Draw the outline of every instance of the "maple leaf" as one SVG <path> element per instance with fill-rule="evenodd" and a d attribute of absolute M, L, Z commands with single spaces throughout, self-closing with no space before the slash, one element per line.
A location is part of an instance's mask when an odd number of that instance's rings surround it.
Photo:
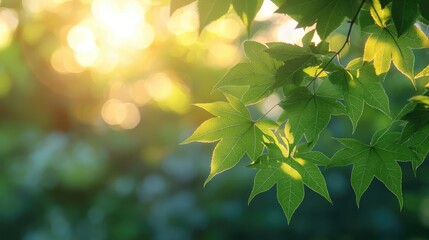
<path fill-rule="evenodd" d="M 364 106 L 364 102 L 373 107 L 379 110 L 390 117 L 389 99 L 382 85 L 383 78 L 376 75 L 373 65 L 367 62 L 366 63 L 359 59 L 355 59 L 349 63 L 346 69 L 341 69 L 330 74 L 329 77 L 330 81 L 335 84 L 340 86 L 344 95 L 345 106 L 349 117 L 353 126 L 353 132 L 356 128 L 359 120 L 363 112 Z"/>
<path fill-rule="evenodd" d="M 280 13 L 288 14 L 298 22 L 298 27 L 304 27 L 311 26 L 315 23 L 317 23 L 316 30 L 322 40 L 327 38 L 330 33 L 340 26 L 346 16 L 351 19 L 357 10 L 358 1 L 354 0 L 288 0 L 276 11 Z"/>
<path fill-rule="evenodd" d="M 212 22 L 216 20 L 227 13 L 229 9 L 231 4 L 231 0 L 198 0 L 197 4 L 199 16 L 199 32 L 201 32 L 205 26 Z"/>
<path fill-rule="evenodd" d="M 244 63 L 240 63 L 235 66 L 215 85 L 214 90 L 218 89 L 225 93 L 230 94 L 240 99 L 244 104 L 249 104 L 257 102 L 271 93 L 274 87 L 273 87 L 276 81 L 275 77 L 277 70 L 281 65 L 281 62 L 277 61 L 269 56 L 269 54 L 264 51 L 268 49 L 265 45 L 251 41 L 244 42 L 244 48 L 246 55 L 250 62 Z"/>
<path fill-rule="evenodd" d="M 286 127 L 287 131 L 286 134 L 290 144 L 298 144 L 304 133 L 308 143 L 315 142 L 318 138 L 321 132 L 328 124 L 332 115 L 344 114 L 345 110 L 343 105 L 337 101 L 338 95 L 336 92 L 331 91 L 330 87 L 324 87 L 330 84 L 327 80 L 316 90 L 315 94 L 311 92 L 305 87 L 298 87 L 288 93 L 280 105 L 285 110 L 280 118 L 281 121 L 288 120 Z"/>
<path fill-rule="evenodd" d="M 234 9 L 241 19 L 245 25 L 249 34 L 250 34 L 250 29 L 252 25 L 254 19 L 257 13 L 261 7 L 263 3 L 263 0 L 244 0 L 246 1 L 240 0 L 232 0 L 232 2 Z"/>
<path fill-rule="evenodd" d="M 227 96 L 229 103 L 225 102 L 217 102 L 205 104 L 196 104 L 217 117 L 212 118 L 202 123 L 189 138 L 184 141 L 183 144 L 194 142 L 212 142 L 219 141 L 215 148 L 212 156 L 210 173 L 205 183 L 206 184 L 216 175 L 233 167 L 241 160 L 245 153 L 253 160 L 262 154 L 263 148 L 263 132 L 266 127 L 267 121 L 254 122 L 251 119 L 250 113 L 243 103 L 233 96 Z M 275 125 L 271 122 L 268 123 Z"/>
<path fill-rule="evenodd" d="M 411 27 L 409 30 L 399 37 L 397 37 L 397 33 L 395 27 L 391 24 L 384 28 L 373 26 L 365 27 L 371 33 L 365 45 L 363 61 L 374 61 L 374 65 L 377 75 L 387 72 L 390 68 L 392 61 L 399 71 L 410 79 L 415 86 L 414 78 L 414 63 L 415 59 L 411 48 L 420 48 L 429 47 L 429 39 L 420 29 L 415 26 Z"/>
<path fill-rule="evenodd" d="M 397 198 L 401 209 L 403 205 L 402 188 L 402 171 L 397 161 L 413 161 L 415 156 L 411 150 L 398 142 L 401 133 L 389 132 L 384 129 L 375 133 L 372 138 L 370 144 L 366 144 L 354 139 L 342 138 L 335 139 L 346 147 L 333 154 L 330 166 L 344 166 L 353 164 L 351 179 L 351 183 L 356 196 L 356 202 L 359 207 L 361 197 L 370 185 L 374 177 L 380 180 Z"/>
<path fill-rule="evenodd" d="M 277 198 L 289 223 L 292 216 L 303 200 L 304 198 L 304 185 L 321 195 L 332 203 L 326 184 L 325 180 L 320 170 L 316 165 L 325 165 L 329 163 L 329 158 L 319 152 L 305 152 L 301 153 L 297 152 L 292 156 L 286 151 L 284 146 L 278 144 L 266 143 L 268 150 L 268 154 L 263 155 L 249 166 L 260 169 L 255 176 L 253 189 L 249 197 L 249 203 L 257 195 L 270 189 L 277 184 Z"/>

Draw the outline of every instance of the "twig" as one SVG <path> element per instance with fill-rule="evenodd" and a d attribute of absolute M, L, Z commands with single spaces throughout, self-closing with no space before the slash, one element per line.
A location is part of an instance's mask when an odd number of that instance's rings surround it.
<path fill-rule="evenodd" d="M 327 63 L 315 76 L 307 85 L 307 87 L 317 79 L 324 70 L 328 67 L 335 57 L 339 56 L 339 55 L 348 43 L 350 43 L 350 37 L 353 27 L 354 23 L 355 23 L 360 12 L 366 0 L 362 0 L 362 1 L 356 13 L 350 22 L 349 21 L 350 25 L 347 34 L 346 40 L 345 41 L 341 47 L 330 59 Z"/>

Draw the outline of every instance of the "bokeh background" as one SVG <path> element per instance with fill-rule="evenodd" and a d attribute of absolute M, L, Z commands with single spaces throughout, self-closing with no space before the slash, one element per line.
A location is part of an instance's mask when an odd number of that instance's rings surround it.
<path fill-rule="evenodd" d="M 248 206 L 247 199 L 253 183 L 254 169 L 246 169 L 247 160 L 234 169 L 217 177 L 204 188 L 203 183 L 209 172 L 210 159 L 214 144 L 200 144 L 178 145 L 210 115 L 190 104 L 223 100 L 221 93 L 211 93 L 212 86 L 235 64 L 244 59 L 242 44 L 249 37 L 238 17 L 231 13 L 208 26 L 202 33 L 198 35 L 198 17 L 195 3 L 180 9 L 170 16 L 169 0 L 0 0 L 0 239 L 44 240 L 49 239 L 313 239 L 429 239 L 429 165 L 424 163 L 414 177 L 411 167 L 404 164 L 404 208 L 401 212 L 395 198 L 379 181 L 373 183 L 357 208 L 349 180 L 350 168 L 323 170 L 335 205 L 306 189 L 306 198 L 288 226 L 273 190 L 259 196 Z M 295 29 L 296 23 L 287 16 L 275 14 L 276 6 L 266 0 L 256 19 L 250 38 L 261 42 L 280 41 L 299 44 L 299 40 L 308 29 Z M 396 113 L 415 91 L 407 79 L 393 70 L 386 76 L 386 87 L 390 93 L 392 112 Z M 351 136 L 350 123 L 345 117 L 335 117 L 317 147 L 330 156 L 340 147 L 330 137 Z M 366 107 L 364 116 L 354 137 L 366 140 L 389 120 L 376 110 Z M 344 64 L 351 59 L 362 54 L 362 44 L 366 37 L 355 29 L 352 34 L 352 43 L 343 53 L 340 62 Z M 251 108 L 253 115 L 260 115 L 279 101 L 280 96 L 275 94 Z M 329 38 L 333 51 L 341 45 L 348 28 L 343 26 Z M 417 59 L 416 68 L 421 69 L 428 64 L 429 50 L 415 50 Z M 276 118 L 281 111 L 275 108 L 267 117 Z M 429 78 L 421 78 L 418 84 L 420 91 Z"/>

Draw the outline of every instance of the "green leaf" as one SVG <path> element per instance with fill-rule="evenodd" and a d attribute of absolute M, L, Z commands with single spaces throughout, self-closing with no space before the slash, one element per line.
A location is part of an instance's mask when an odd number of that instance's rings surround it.
<path fill-rule="evenodd" d="M 403 205 L 402 190 L 402 171 L 397 161 L 411 161 L 415 158 L 410 150 L 401 144 L 397 143 L 399 137 L 399 133 L 387 133 L 383 132 L 382 134 L 375 133 L 372 145 L 368 145 L 353 139 L 336 139 L 345 147 L 334 154 L 331 160 L 331 166 L 344 166 L 353 164 L 351 183 L 356 195 L 356 202 L 359 207 L 360 198 L 368 188 L 374 177 L 380 180 L 398 199 L 401 209 Z"/>
<path fill-rule="evenodd" d="M 389 25 L 385 28 L 373 28 L 373 32 L 369 37 L 365 45 L 364 54 L 364 61 L 370 61 L 374 60 L 374 65 L 377 75 L 385 73 L 390 69 L 391 62 L 392 60 L 399 71 L 410 79 L 415 86 L 414 78 L 414 56 L 411 48 L 423 48 L 429 46 L 429 39 L 420 29 L 415 26 L 411 27 L 409 30 L 399 37 L 397 37 L 397 33 L 395 28 L 393 25 Z"/>
<path fill-rule="evenodd" d="M 375 74 L 374 68 L 372 64 L 362 62 L 361 59 L 355 59 L 348 64 L 347 69 L 339 70 L 329 75 L 330 81 L 341 85 L 343 90 L 346 109 L 353 126 L 353 130 L 355 130 L 358 122 L 363 112 L 364 106 L 364 102 L 370 106 L 377 109 L 382 112 L 387 116 L 390 117 L 389 99 L 382 85 L 383 79 Z"/>
<path fill-rule="evenodd" d="M 241 19 L 245 25 L 248 32 L 250 35 L 250 30 L 254 19 L 257 13 L 260 9 L 263 3 L 263 0 L 232 0 L 232 2 L 234 9 Z"/>
<path fill-rule="evenodd" d="M 429 153 L 429 124 L 427 124 L 427 125 L 419 129 L 410 137 L 408 143 L 407 141 L 407 146 L 408 146 L 413 149 L 415 149 L 416 157 L 415 161 L 412 162 L 412 166 L 415 173 L 417 169 L 422 163 L 423 163 L 426 157 Z"/>
<path fill-rule="evenodd" d="M 328 124 L 332 115 L 344 114 L 344 106 L 337 101 L 335 93 L 322 91 L 324 89 L 320 87 L 316 93 L 310 92 L 306 87 L 298 87 L 290 92 L 284 99 L 280 105 L 285 110 L 281 117 L 282 121 L 287 119 L 288 130 L 287 137 L 290 144 L 298 144 L 304 133 L 308 142 L 313 142 L 317 140 L 321 132 Z"/>
<path fill-rule="evenodd" d="M 330 33 L 340 26 L 346 16 L 351 19 L 355 12 L 356 14 L 358 1 L 354 0 L 288 0 L 276 11 L 280 13 L 288 14 L 298 22 L 298 27 L 306 27 L 317 23 L 316 30 L 322 40 L 326 39 Z"/>
<path fill-rule="evenodd" d="M 216 20 L 227 13 L 229 9 L 231 4 L 231 0 L 198 0 L 198 4 L 199 22 L 200 24 L 199 29 L 200 33 L 204 27 L 210 23 Z"/>
<path fill-rule="evenodd" d="M 269 190 L 276 184 L 277 180 L 277 171 L 275 171 L 271 169 L 260 169 L 256 174 L 254 179 L 254 183 L 251 194 L 250 195 L 248 201 L 248 205 L 252 201 L 255 196 L 261 193 L 265 192 Z"/>
<path fill-rule="evenodd" d="M 384 28 L 387 24 L 390 19 L 391 15 L 391 12 L 389 8 L 383 7 L 386 5 L 385 1 L 382 5 L 380 2 L 382 1 L 378 0 L 372 0 L 372 4 L 371 6 L 370 13 L 372 17 L 375 22 L 379 27 Z"/>
<path fill-rule="evenodd" d="M 391 2 L 393 1 L 391 0 L 379 0 L 380 3 L 382 8 L 386 8 L 384 7 L 386 6 Z"/>
<path fill-rule="evenodd" d="M 398 37 L 410 29 L 410 27 L 414 25 L 415 22 L 418 15 L 418 0 L 394 0 L 392 6 L 392 18 L 396 28 L 397 29 Z"/>
<path fill-rule="evenodd" d="M 264 52 L 268 49 L 265 45 L 251 41 L 246 41 L 244 45 L 245 52 L 250 62 L 246 63 L 240 63 L 235 66 L 218 82 L 214 88 L 214 90 L 218 89 L 225 93 L 231 94 L 240 99 L 243 103 L 248 104 L 256 103 L 257 102 L 271 93 L 274 88 L 274 85 L 276 81 L 275 76 L 278 68 L 280 67 L 281 63 L 271 58 L 267 52 Z"/>
<path fill-rule="evenodd" d="M 416 80 L 418 78 L 429 76 L 429 65 L 427 66 L 425 67 L 427 68 L 425 68 L 415 76 Z"/>
<path fill-rule="evenodd" d="M 228 96 L 229 103 L 223 102 L 218 102 L 206 104 L 199 104 L 198 106 L 217 116 L 206 121 L 200 125 L 190 137 L 183 142 L 184 144 L 192 142 L 210 142 L 219 141 L 215 148 L 212 156 L 210 173 L 205 183 L 206 184 L 216 175 L 233 167 L 241 160 L 245 153 L 253 160 L 262 154 L 263 148 L 263 133 L 250 118 L 250 114 L 245 106 L 239 100 L 232 96 Z"/>
<path fill-rule="evenodd" d="M 260 169 L 256 175 L 252 192 L 249 198 L 249 202 L 258 194 L 271 189 L 276 183 L 277 187 L 277 198 L 289 222 L 292 216 L 303 200 L 304 196 L 304 185 L 323 196 L 330 202 L 332 202 L 327 188 L 325 180 L 318 166 L 320 157 L 325 164 L 329 160 L 326 156 L 319 152 L 306 152 L 287 157 L 278 144 L 267 143 L 268 154 L 262 156 L 254 166 Z"/>
<path fill-rule="evenodd" d="M 276 43 L 268 48 L 265 52 L 268 52 L 271 57 L 277 60 L 285 62 L 285 61 L 301 59 L 306 59 L 310 57 L 314 57 L 314 54 L 307 48 L 301 47 L 296 45 L 285 43 Z"/>
<path fill-rule="evenodd" d="M 425 0 L 419 0 L 419 8 L 421 16 L 427 21 L 429 21 L 429 1 Z"/>
<path fill-rule="evenodd" d="M 178 9 L 185 6 L 190 4 L 191 3 L 197 1 L 195 0 L 171 0 L 170 7 L 170 15 L 171 15 Z"/>

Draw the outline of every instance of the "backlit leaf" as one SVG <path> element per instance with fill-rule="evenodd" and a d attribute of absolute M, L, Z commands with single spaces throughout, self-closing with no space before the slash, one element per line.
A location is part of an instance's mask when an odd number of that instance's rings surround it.
<path fill-rule="evenodd" d="M 344 166 L 353 164 L 351 183 L 356 195 L 356 202 L 359 207 L 360 198 L 368 188 L 374 177 L 380 180 L 398 199 L 401 209 L 403 205 L 402 190 L 402 171 L 397 161 L 411 161 L 415 158 L 411 151 L 403 145 L 398 143 L 399 133 L 387 133 L 382 135 L 374 134 L 378 137 L 374 139 L 370 145 L 353 139 L 336 139 L 345 147 L 334 154 L 331 160 L 331 166 Z"/>
<path fill-rule="evenodd" d="M 235 66 L 218 82 L 214 88 L 226 93 L 233 95 L 241 100 L 244 104 L 249 104 L 257 102 L 271 93 L 274 88 L 274 85 L 276 81 L 275 77 L 277 70 L 281 65 L 281 62 L 279 62 L 270 57 L 268 53 L 264 51 L 268 50 L 265 45 L 251 41 L 244 42 L 244 47 L 246 55 L 250 61 L 246 63 L 240 63 Z"/>
<path fill-rule="evenodd" d="M 317 140 L 321 132 L 328 124 L 332 115 L 344 114 L 344 106 L 336 100 L 336 93 L 323 91 L 323 88 L 319 88 L 315 93 L 310 92 L 306 87 L 298 87 L 290 92 L 284 99 L 280 105 L 285 110 L 281 117 L 281 120 L 288 120 L 287 124 L 290 128 L 289 138 L 290 143 L 297 144 L 304 134 L 308 142 L 312 142 Z"/>
<path fill-rule="evenodd" d="M 364 61 L 374 61 L 374 65 L 377 75 L 385 73 L 390 69 L 391 61 L 393 62 L 399 71 L 400 71 L 411 80 L 414 86 L 414 55 L 411 49 L 429 47 L 429 39 L 420 29 L 414 26 L 409 29 L 409 30 L 399 37 L 397 37 L 397 33 L 395 28 L 393 25 L 389 25 L 385 28 L 373 28 L 373 32 L 368 39 L 365 45 L 364 56 Z"/>
<path fill-rule="evenodd" d="M 316 30 L 322 40 L 327 38 L 330 33 L 340 26 L 346 16 L 351 19 L 357 10 L 358 0 L 288 0 L 276 11 L 279 13 L 284 13 L 289 15 L 298 22 L 298 27 L 306 27 L 317 23 Z"/>
<path fill-rule="evenodd" d="M 198 106 L 217 116 L 202 123 L 189 138 L 182 143 L 199 142 L 210 142 L 219 141 L 214 150 L 212 157 L 210 174 L 205 183 L 208 183 L 214 176 L 235 166 L 246 153 L 253 161 L 262 154 L 263 146 L 263 132 L 257 126 L 257 124 L 250 119 L 250 114 L 245 106 L 239 100 L 232 96 L 228 96 L 229 103 L 223 102 L 218 102 L 207 104 L 199 104 Z"/>
<path fill-rule="evenodd" d="M 198 5 L 199 21 L 200 25 L 199 28 L 200 33 L 204 27 L 215 20 L 216 20 L 227 13 L 229 9 L 231 4 L 231 0 L 198 0 Z"/>
<path fill-rule="evenodd" d="M 331 201 L 324 177 L 317 166 L 321 162 L 326 163 L 330 160 L 326 156 L 319 152 L 307 152 L 287 157 L 277 144 L 267 143 L 268 154 L 261 156 L 253 166 L 260 169 L 256 175 L 252 192 L 249 198 L 249 202 L 258 194 L 264 192 L 277 185 L 277 198 L 289 222 L 292 216 L 303 200 L 304 196 L 304 185 L 323 196 L 330 202 Z"/>
<path fill-rule="evenodd" d="M 250 33 L 250 29 L 252 25 L 254 19 L 257 13 L 261 7 L 263 3 L 263 0 L 232 0 L 232 2 L 234 9 L 241 19 L 245 25 L 247 29 L 248 33 Z"/>

